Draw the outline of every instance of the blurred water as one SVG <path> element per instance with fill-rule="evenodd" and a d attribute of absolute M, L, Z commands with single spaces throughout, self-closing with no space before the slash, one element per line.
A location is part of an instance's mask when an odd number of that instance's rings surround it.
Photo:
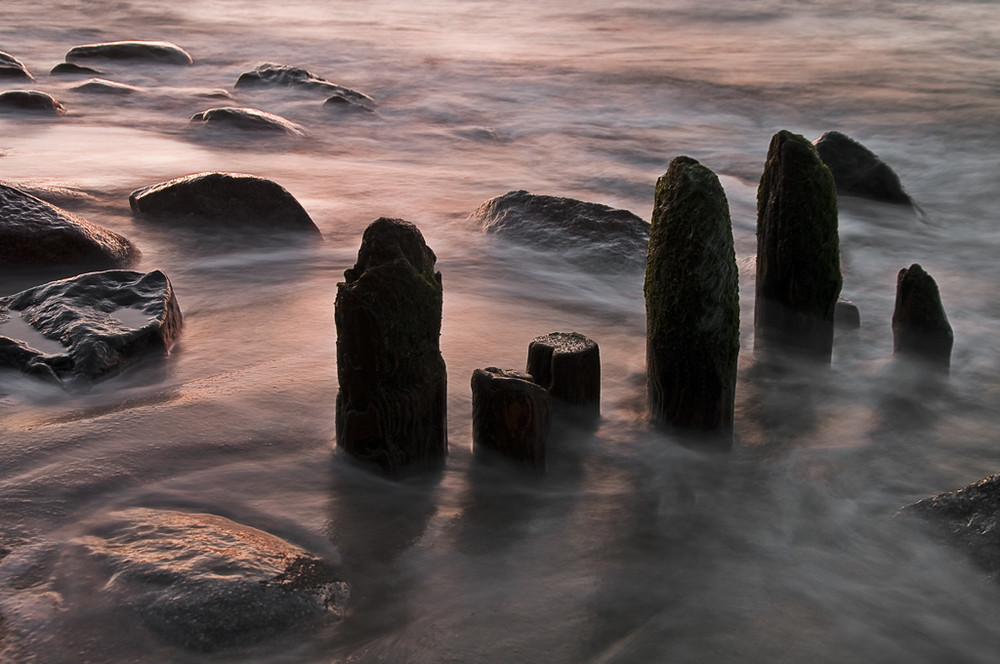
<path fill-rule="evenodd" d="M 13 588 L 0 599 L 0 660 L 16 662 L 648 662 L 652 661 L 993 662 L 1000 639 L 997 590 L 960 556 L 890 516 L 904 503 L 977 480 L 1000 467 L 997 334 L 996 156 L 1000 147 L 1000 9 L 992 2 L 763 2 L 745 5 L 701 0 L 546 3 L 441 0 L 432 2 L 212 1 L 29 2 L 5 0 L 0 49 L 17 56 L 70 111 L 63 119 L 0 116 L 0 179 L 27 187 L 64 187 L 58 204 L 133 239 L 143 252 L 142 270 L 163 269 L 172 280 L 185 316 L 185 332 L 167 363 L 101 383 L 86 395 L 69 395 L 10 374 L 0 375 L 0 547 L 6 550 L 0 580 Z M 655 181 L 677 154 L 688 154 L 718 172 L 729 197 L 741 274 L 742 344 L 734 455 L 705 457 L 649 430 L 645 421 L 642 275 L 587 272 L 554 256 L 495 243 L 465 220 L 485 200 L 515 188 L 609 204 L 649 218 Z M 125 505 L 212 512 L 273 533 L 342 563 L 354 595 L 345 620 L 237 651 L 195 655 L 166 645 L 99 593 L 103 582 L 69 544 Z M 337 389 L 332 309 L 337 281 L 354 261 L 363 228 L 382 214 L 417 222 L 438 257 L 446 294 L 441 346 L 449 369 L 449 461 L 441 476 L 392 484 L 357 470 L 335 453 L 333 405 Z M 755 371 L 752 349 L 756 187 L 771 134 L 783 127 L 812 138 L 836 128 L 864 143 L 895 168 L 921 212 L 841 199 L 844 294 L 862 310 L 862 329 L 838 335 L 831 371 L 778 379 Z M 469 376 L 479 366 L 523 367 L 530 339 L 555 330 L 577 330 L 600 343 L 604 370 L 602 420 L 594 430 L 561 421 L 552 434 L 549 475 L 539 481 L 472 463 Z M 319 246 L 244 245 L 133 220 L 127 193 L 141 186 L 204 169 L 249 172 L 275 180 L 297 197 L 325 235 Z M 956 340 L 950 379 L 941 391 L 920 395 L 892 373 L 890 323 L 897 270 L 920 262 L 939 284 Z M 113 79 L 144 88 L 128 98 L 87 95 L 47 73 L 77 43 L 133 38 L 173 40 L 194 55 L 194 67 L 114 66 Z M 377 116 L 326 114 L 313 94 L 232 90 L 238 75 L 265 60 L 299 66 L 377 99 Z M 191 114 L 230 103 L 276 112 L 307 128 L 307 138 L 209 140 L 186 129 Z M 234 100 L 204 97 L 223 88 Z"/>

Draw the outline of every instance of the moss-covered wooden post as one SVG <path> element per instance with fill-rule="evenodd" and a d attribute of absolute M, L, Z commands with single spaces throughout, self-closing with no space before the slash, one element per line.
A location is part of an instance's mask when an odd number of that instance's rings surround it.
<path fill-rule="evenodd" d="M 919 360 L 947 372 L 950 367 L 950 360 L 953 344 L 953 331 L 946 316 L 936 282 L 918 263 L 907 268 L 901 269 L 897 277 L 897 290 L 892 322 L 895 356 Z"/>
<path fill-rule="evenodd" d="M 441 274 L 435 271 L 436 258 L 415 225 L 401 220 L 380 218 L 365 230 L 355 266 L 345 272 L 345 282 L 339 283 L 335 305 L 339 391 L 336 404 L 337 445 L 355 457 L 395 474 L 407 467 L 438 465 L 447 452 L 446 405 L 446 370 L 439 346 L 442 306 Z"/>
<path fill-rule="evenodd" d="M 537 471 L 544 472 L 546 465 L 546 442 L 549 431 L 549 397 L 546 389 L 533 381 L 530 375 L 516 371 L 490 367 L 475 370 L 471 380 L 473 411 L 472 419 L 474 448 L 478 456 L 484 449 Z"/>
<path fill-rule="evenodd" d="M 834 329 L 834 313 L 842 285 L 837 214 L 836 189 L 832 175 L 820 159 L 815 147 L 804 137 L 781 130 L 772 137 L 758 193 L 757 249 L 755 316 L 755 350 L 785 351 L 826 362 L 831 360 Z"/>
<path fill-rule="evenodd" d="M 596 342 L 577 332 L 554 332 L 534 338 L 529 344 L 526 371 L 537 383 L 548 390 L 551 397 L 565 403 L 580 406 L 596 415 L 600 413 L 601 381 L 601 368 L 600 351 Z"/>
<path fill-rule="evenodd" d="M 716 174 L 690 157 L 680 156 L 673 160 L 666 173 L 657 181 L 644 287 L 647 323 L 647 386 L 651 418 L 654 423 L 701 431 L 718 431 L 731 444 L 739 341 L 738 276 L 728 202 Z"/>

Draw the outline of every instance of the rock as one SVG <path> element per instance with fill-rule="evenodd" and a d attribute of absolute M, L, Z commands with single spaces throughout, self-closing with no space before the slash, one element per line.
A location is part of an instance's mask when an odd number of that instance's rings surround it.
<path fill-rule="evenodd" d="M 305 132 L 302 127 L 278 115 L 252 108 L 242 107 L 217 107 L 196 114 L 190 119 L 193 126 L 219 126 L 248 131 L 275 132 L 296 136 L 303 136 Z"/>
<path fill-rule="evenodd" d="M 70 90 L 92 94 L 100 94 L 126 96 L 143 91 L 139 87 L 131 85 L 100 78 L 91 78 L 70 88 Z"/>
<path fill-rule="evenodd" d="M 237 228 L 243 231 L 259 231 L 263 232 L 292 231 L 319 234 L 319 230 L 297 200 L 286 190 L 275 182 L 248 174 L 209 172 L 188 175 L 135 190 L 128 196 L 133 215 L 157 220 L 191 224 L 211 223 L 216 226 Z"/>
<path fill-rule="evenodd" d="M 242 73 L 238 78 L 234 87 L 239 88 L 252 88 L 271 87 L 294 88 L 321 92 L 330 95 L 340 96 L 352 103 L 370 107 L 374 104 L 374 100 L 364 93 L 336 84 L 302 68 L 270 63 L 258 65 L 254 70 Z"/>
<path fill-rule="evenodd" d="M 339 112 L 348 112 L 375 113 L 374 109 L 367 103 L 362 103 L 357 100 L 339 93 L 331 96 L 326 99 L 323 104 L 323 108 L 327 110 Z"/>
<path fill-rule="evenodd" d="M 345 282 L 338 284 L 335 305 L 339 391 L 336 404 L 337 445 L 355 458 L 376 465 L 393 476 L 408 468 L 439 465 L 447 452 L 446 401 L 446 368 L 439 346 L 442 311 L 441 273 L 435 271 L 436 258 L 415 225 L 400 219 L 379 218 L 365 230 L 355 266 L 345 272 Z"/>
<path fill-rule="evenodd" d="M 94 561 L 107 580 L 99 592 L 108 594 L 113 602 L 132 610 L 149 629 L 171 645 L 202 652 L 250 645 L 326 618 L 340 618 L 350 590 L 331 564 L 303 549 L 269 533 L 211 514 L 140 508 L 133 508 L 110 513 L 110 522 L 74 542 Z"/>
<path fill-rule="evenodd" d="M 0 335 L 7 338 L 0 347 L 0 366 L 21 370 L 28 374 L 50 378 L 71 386 L 88 384 L 100 378 L 117 374 L 142 359 L 152 355 L 164 356 L 181 332 L 182 316 L 168 277 L 159 271 L 144 274 L 132 271 L 113 270 L 83 274 L 73 278 L 51 282 L 0 299 Z"/>
<path fill-rule="evenodd" d="M 842 284 L 835 185 L 831 173 L 821 160 L 814 146 L 801 136 L 780 130 L 771 140 L 767 160 L 758 191 L 757 258 L 755 316 L 755 350 L 788 352 L 826 362 L 831 361 L 835 310 Z"/>
<path fill-rule="evenodd" d="M 844 331 L 855 330 L 860 328 L 860 311 L 855 303 L 844 298 L 839 298 L 835 306 L 834 319 L 835 328 Z"/>
<path fill-rule="evenodd" d="M 132 266 L 138 259 L 141 253 L 127 238 L 98 226 L 16 188 L 0 184 L 0 270 L 49 269 L 61 270 L 98 269 Z"/>
<path fill-rule="evenodd" d="M 994 580 L 1000 579 L 1000 474 L 990 476 L 959 490 L 941 493 L 902 508 L 896 516 L 915 516 L 926 520 L 936 532 L 939 541 L 959 547 Z"/>
<path fill-rule="evenodd" d="M 820 157 L 830 170 L 835 181 L 838 194 L 854 196 L 896 204 L 913 205 L 913 201 L 905 191 L 896 173 L 884 162 L 867 148 L 842 133 L 835 131 L 830 131 L 823 134 L 814 143 Z"/>
<path fill-rule="evenodd" d="M 34 78 L 23 63 L 13 56 L 0 50 L 0 80 L 16 79 L 29 81 L 34 80 Z"/>
<path fill-rule="evenodd" d="M 945 370 L 949 369 L 953 340 L 953 331 L 947 319 L 936 282 L 918 263 L 898 272 L 895 306 L 892 318 L 892 326 L 895 355 L 919 360 Z"/>
<path fill-rule="evenodd" d="M 116 41 L 75 46 L 67 54 L 65 58 L 67 62 L 96 59 L 121 60 L 148 63 L 180 65 L 193 65 L 193 59 L 185 50 L 175 44 L 164 41 Z"/>
<path fill-rule="evenodd" d="M 673 426 L 693 431 L 718 432 L 727 447 L 731 444 L 739 341 L 738 276 L 728 201 L 716 174 L 690 157 L 680 156 L 674 159 L 656 186 L 644 289 L 647 315 L 647 387 L 651 419 L 656 424 Z"/>
<path fill-rule="evenodd" d="M 49 115 L 66 115 L 66 108 L 51 95 L 45 92 L 30 90 L 11 90 L 0 93 L 0 111 L 21 111 Z"/>
<path fill-rule="evenodd" d="M 586 263 L 598 258 L 606 267 L 637 266 L 644 260 L 650 225 L 631 212 L 602 205 L 572 199 L 532 194 L 520 189 L 486 201 L 470 217 L 485 233 L 494 234 L 541 249 L 561 251 L 569 259 L 577 258 Z"/>
<path fill-rule="evenodd" d="M 570 404 L 585 406 L 599 413 L 601 392 L 601 367 L 599 347 L 594 341 L 577 332 L 555 332 L 534 338 L 529 344 L 526 371 L 536 383 L 546 389 L 551 397 Z"/>
<path fill-rule="evenodd" d="M 471 378 L 473 412 L 472 419 L 474 449 L 478 452 L 488 450 L 515 462 L 544 472 L 546 464 L 546 441 L 549 430 L 549 403 L 547 390 L 535 382 L 532 376 L 520 372 L 489 367 L 475 370 Z"/>
<path fill-rule="evenodd" d="M 89 67 L 65 62 L 57 64 L 50 72 L 50 75 L 69 76 L 103 76 L 105 72 Z"/>

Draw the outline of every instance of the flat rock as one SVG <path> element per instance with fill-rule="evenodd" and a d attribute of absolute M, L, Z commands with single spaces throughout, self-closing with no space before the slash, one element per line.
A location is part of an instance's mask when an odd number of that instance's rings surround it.
<path fill-rule="evenodd" d="M 70 386 L 89 383 L 103 377 L 114 375 L 149 355 L 164 356 L 181 332 L 182 315 L 168 278 L 160 271 L 145 273 L 121 270 L 85 273 L 69 279 L 50 282 L 0 299 L 0 366 L 18 370 Z"/>
<path fill-rule="evenodd" d="M 21 80 L 35 80 L 23 63 L 13 56 L 0 50 L 0 80 L 20 79 Z"/>
<path fill-rule="evenodd" d="M 191 119 L 192 126 L 197 127 L 207 126 L 231 128 L 246 131 L 251 131 L 281 133 L 296 136 L 303 136 L 305 132 L 302 127 L 281 116 L 257 109 L 245 107 L 217 107 L 195 114 Z"/>
<path fill-rule="evenodd" d="M 828 131 L 813 142 L 820 157 L 830 170 L 833 176 L 838 194 L 854 196 L 896 204 L 913 205 L 913 201 L 905 191 L 898 176 L 887 164 L 871 151 L 860 143 L 837 131 Z"/>
<path fill-rule="evenodd" d="M 104 269 L 116 267 L 129 267 L 139 259 L 140 252 L 128 239 L 112 231 L 102 228 L 19 189 L 0 183 L 0 269 L 7 270 L 45 269 Z"/>
<path fill-rule="evenodd" d="M 184 223 L 210 223 L 216 226 L 237 228 L 243 231 L 259 231 L 263 232 L 290 231 L 319 234 L 319 230 L 304 209 L 290 193 L 275 182 L 249 174 L 212 172 L 189 175 L 135 190 L 128 199 L 134 215 L 151 219 Z"/>
<path fill-rule="evenodd" d="M 82 60 L 102 59 L 176 65 L 193 65 L 193 59 L 185 50 L 175 44 L 164 41 L 138 41 L 130 40 L 89 44 L 74 46 L 66 55 L 65 60 L 71 62 Z"/>
<path fill-rule="evenodd" d="M 0 110 L 7 111 L 23 111 L 35 114 L 54 115 L 60 116 L 66 114 L 66 109 L 57 99 L 48 93 L 32 90 L 11 90 L 0 93 Z"/>
<path fill-rule="evenodd" d="M 303 68 L 271 63 L 264 63 L 252 70 L 241 74 L 238 78 L 234 87 L 239 88 L 260 88 L 264 87 L 293 88 L 320 92 L 333 96 L 339 96 L 352 103 L 364 106 L 374 106 L 374 100 L 364 93 L 339 85 L 321 77 Z"/>
<path fill-rule="evenodd" d="M 106 79 L 94 77 L 71 87 L 70 90 L 91 94 L 98 94 L 124 96 L 128 96 L 142 91 L 139 87 Z"/>
<path fill-rule="evenodd" d="M 63 62 L 58 64 L 50 71 L 50 75 L 61 76 L 103 76 L 105 73 L 97 69 L 72 63 Z"/>
<path fill-rule="evenodd" d="M 629 211 L 612 208 L 606 205 L 559 197 L 532 194 L 524 190 L 512 191 L 484 202 L 470 217 L 484 233 L 493 234 L 539 249 L 562 252 L 568 259 L 589 262 L 595 259 L 606 262 L 608 266 L 644 266 L 649 235 L 649 224 Z"/>
<path fill-rule="evenodd" d="M 108 580 L 100 591 L 134 612 L 149 629 L 168 643 L 199 652 L 250 645 L 323 619 L 340 618 L 349 590 L 332 565 L 304 549 L 267 532 L 212 514 L 141 508 L 134 508 L 112 513 L 108 523 L 76 542 L 98 565 Z"/>

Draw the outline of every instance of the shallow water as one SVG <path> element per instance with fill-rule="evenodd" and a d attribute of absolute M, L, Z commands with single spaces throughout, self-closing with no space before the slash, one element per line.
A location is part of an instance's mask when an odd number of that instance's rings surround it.
<path fill-rule="evenodd" d="M 1000 146 L 1000 9 L 991 2 L 765 2 L 746 7 L 701 0 L 548 3 L 506 2 L 196 2 L 34 3 L 5 0 L 0 49 L 17 56 L 70 111 L 60 119 L 0 116 L 0 180 L 51 191 L 50 201 L 131 238 L 143 252 L 141 270 L 161 269 L 173 280 L 186 326 L 168 361 L 100 383 L 88 394 L 68 394 L 11 374 L 0 375 L 0 540 L 3 584 L 0 659 L 14 662 L 563 662 L 738 661 L 993 662 L 1000 642 L 998 591 L 956 551 L 933 543 L 918 527 L 889 518 L 903 504 L 998 471 L 1000 270 L 996 262 L 996 155 Z M 736 414 L 737 450 L 730 456 L 702 455 L 650 430 L 644 416 L 644 317 L 641 273 L 589 273 L 560 258 L 491 241 L 465 220 L 484 200 L 516 188 L 608 204 L 649 219 L 655 180 L 677 154 L 689 154 L 719 174 L 729 199 L 741 272 L 742 344 Z M 100 593 L 105 581 L 71 544 L 131 506 L 210 512 L 265 530 L 341 563 L 353 594 L 346 618 L 242 649 L 199 655 L 166 644 Z M 436 253 L 445 289 L 442 347 L 449 373 L 449 459 L 439 477 L 391 483 L 357 470 L 335 452 L 333 405 L 337 390 L 332 306 L 337 282 L 353 263 L 364 227 L 380 215 L 416 222 Z M 756 187 L 771 135 L 780 128 L 815 138 L 835 128 L 863 142 L 895 168 L 920 211 L 841 198 L 840 223 L 845 295 L 861 309 L 862 329 L 838 335 L 831 370 L 778 379 L 756 372 L 752 350 Z M 600 343 L 604 369 L 602 419 L 595 429 L 561 421 L 552 433 L 549 475 L 536 480 L 474 464 L 471 452 L 471 372 L 487 365 L 522 369 L 530 339 L 555 330 L 578 330 Z M 278 181 L 301 202 L 325 235 L 323 244 L 258 246 L 140 222 L 129 214 L 129 191 L 205 169 L 249 172 Z M 951 375 L 943 388 L 923 394 L 893 371 L 890 323 L 897 271 L 918 261 L 938 282 L 955 337 Z M 134 38 L 171 40 L 197 60 L 192 68 L 115 66 L 115 79 L 145 90 L 125 98 L 86 94 L 47 73 L 77 43 Z M 231 90 L 238 74 L 265 60 L 300 66 L 376 99 L 375 117 L 329 115 L 315 95 Z M 234 102 L 280 114 L 306 128 L 307 138 L 208 138 L 186 127 L 193 113 Z M 230 89 L 235 101 L 202 96 Z"/>

